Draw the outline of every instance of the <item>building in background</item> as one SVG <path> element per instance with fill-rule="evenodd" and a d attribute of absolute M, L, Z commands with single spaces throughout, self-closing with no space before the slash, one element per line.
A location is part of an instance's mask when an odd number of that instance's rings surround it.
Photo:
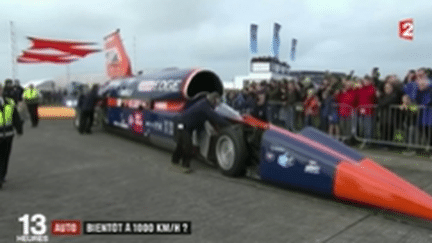
<path fill-rule="evenodd" d="M 274 57 L 253 57 L 250 62 L 250 71 L 249 75 L 245 76 L 236 76 L 234 79 L 234 87 L 240 89 L 246 84 L 254 82 L 258 83 L 264 80 L 267 81 L 273 80 L 280 81 L 284 79 L 288 79 L 289 77 L 290 66 L 285 62 L 281 62 L 278 58 Z"/>

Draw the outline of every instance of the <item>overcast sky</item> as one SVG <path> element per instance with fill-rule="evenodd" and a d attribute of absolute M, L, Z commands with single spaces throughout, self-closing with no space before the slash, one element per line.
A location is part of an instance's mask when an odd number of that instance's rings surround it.
<path fill-rule="evenodd" d="M 404 76 L 407 70 L 424 66 L 432 67 L 432 49 L 430 45 L 432 38 L 432 1 L 366 0 L 351 1 L 347 0 L 307 0 L 303 1 L 273 0 L 252 1 L 248 0 L 190 0 L 186 1 L 176 0 L 110 0 L 45 0 L 41 1 L 25 0 L 0 0 L 1 16 L 0 55 L 3 65 L 0 66 L 1 80 L 11 76 L 10 20 L 14 22 L 16 39 L 17 53 L 27 48 L 30 44 L 25 36 L 91 41 L 97 42 L 100 49 L 103 44 L 103 37 L 118 28 L 133 65 L 133 72 L 147 68 L 177 67 L 182 68 L 199 66 L 212 69 L 225 81 L 230 81 L 235 76 L 248 74 L 250 56 L 249 49 L 249 31 L 251 22 L 258 25 L 258 55 L 270 55 L 271 41 L 274 21 L 281 24 L 280 37 L 281 41 L 279 58 L 291 65 L 292 70 L 326 70 L 348 72 L 353 69 L 357 75 L 363 76 L 375 66 L 380 68 L 382 75 L 393 73 Z M 18 78 L 24 83 L 29 80 L 55 77 L 66 74 L 66 66 L 50 64 L 18 64 L 17 70 Z M 103 53 L 96 53 L 70 65 L 71 74 L 105 73 Z M 405 18 L 414 18 L 414 42 L 398 39 L 398 21 Z M 296 58 L 294 62 L 289 60 L 292 38 L 298 39 Z"/>

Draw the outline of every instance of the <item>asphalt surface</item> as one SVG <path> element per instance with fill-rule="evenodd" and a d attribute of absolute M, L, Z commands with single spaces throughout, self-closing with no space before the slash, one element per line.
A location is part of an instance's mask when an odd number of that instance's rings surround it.
<path fill-rule="evenodd" d="M 41 121 L 39 127 L 31 128 L 26 124 L 23 137 L 15 137 L 7 179 L 0 193 L 0 242 L 15 242 L 16 237 L 23 234 L 23 224 L 17 219 L 26 214 L 32 215 L 40 213 L 46 216 L 49 242 L 363 242 L 432 242 L 432 223 L 420 222 L 396 215 L 313 195 L 299 191 L 275 187 L 253 179 L 224 177 L 217 169 L 198 161 L 192 161 L 193 174 L 183 174 L 170 170 L 170 152 L 95 129 L 92 135 L 81 135 L 72 127 L 72 121 L 58 121 Z M 191 235 L 104 235 L 52 236 L 49 231 L 50 221 L 56 219 L 77 219 L 83 221 L 192 221 Z M 418 157 L 407 157 L 390 152 L 368 150 L 363 152 L 432 195 L 432 160 Z"/>

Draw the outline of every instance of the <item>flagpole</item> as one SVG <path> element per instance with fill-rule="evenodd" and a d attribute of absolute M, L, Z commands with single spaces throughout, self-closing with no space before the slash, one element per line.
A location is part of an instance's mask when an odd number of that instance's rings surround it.
<path fill-rule="evenodd" d="M 70 83 L 70 64 L 67 64 L 66 66 L 66 70 L 67 74 L 66 72 L 66 78 L 67 84 Z"/>
<path fill-rule="evenodd" d="M 133 50 L 134 56 L 134 60 L 133 67 L 135 72 L 137 71 L 136 67 L 137 63 L 136 56 L 136 36 L 134 36 L 134 41 L 133 46 L 134 52 Z"/>
<path fill-rule="evenodd" d="M 10 33 L 11 51 L 11 76 L 12 80 L 15 80 L 16 78 L 16 59 L 15 55 L 16 49 L 15 32 L 14 28 L 13 21 L 10 21 Z"/>

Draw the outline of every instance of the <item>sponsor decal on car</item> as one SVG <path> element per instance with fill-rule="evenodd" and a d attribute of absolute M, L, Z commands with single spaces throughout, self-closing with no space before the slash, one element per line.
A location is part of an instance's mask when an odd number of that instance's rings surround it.
<path fill-rule="evenodd" d="M 150 122 L 152 121 L 146 121 L 145 125 L 147 128 L 151 128 L 153 131 L 162 132 L 163 132 L 163 123 L 158 121 Z"/>
<path fill-rule="evenodd" d="M 316 161 L 312 160 L 310 160 L 308 164 L 308 165 L 305 166 L 304 172 L 306 173 L 315 174 L 319 174 L 320 172 L 320 168 L 317 163 Z"/>
<path fill-rule="evenodd" d="M 128 123 L 130 128 L 131 127 L 132 128 L 134 124 L 134 118 L 133 114 L 130 114 L 128 118 Z"/>
<path fill-rule="evenodd" d="M 132 92 L 132 90 L 128 89 L 124 89 L 120 90 L 118 94 L 120 95 L 118 96 L 123 96 L 128 97 L 126 96 L 131 96 Z"/>
<path fill-rule="evenodd" d="M 265 158 L 266 156 L 266 160 L 269 162 L 272 162 L 273 161 L 275 156 L 274 153 L 268 152 L 267 152 Z"/>
<path fill-rule="evenodd" d="M 166 80 L 158 80 L 155 88 L 154 91 L 167 92 L 176 92 L 180 90 L 180 85 L 182 81 L 181 79 L 170 79 Z"/>
<path fill-rule="evenodd" d="M 278 163 L 281 167 L 288 168 L 294 165 L 294 157 L 289 155 L 289 153 L 287 152 L 278 157 Z"/>
<path fill-rule="evenodd" d="M 180 85 L 182 81 L 181 79 L 170 79 L 166 80 L 147 80 L 141 81 L 138 85 L 137 90 L 140 92 L 148 92 L 152 91 L 165 92 L 176 92 L 180 90 Z"/>
<path fill-rule="evenodd" d="M 153 90 L 157 83 L 156 81 L 152 80 L 148 80 L 144 81 L 141 81 L 138 85 L 137 90 L 140 92 L 148 92 Z"/>

